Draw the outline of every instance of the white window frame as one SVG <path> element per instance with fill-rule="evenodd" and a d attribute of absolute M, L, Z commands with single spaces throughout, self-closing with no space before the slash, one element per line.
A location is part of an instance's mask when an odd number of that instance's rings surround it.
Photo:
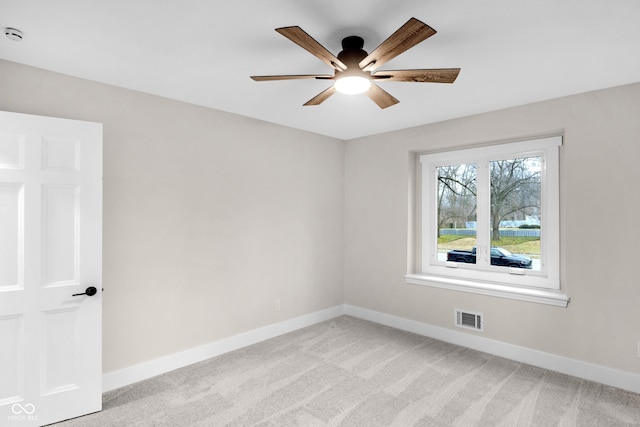
<path fill-rule="evenodd" d="M 561 291 L 560 281 L 559 148 L 562 144 L 562 136 L 544 138 L 442 152 L 426 153 L 419 156 L 420 211 L 418 217 L 421 232 L 417 237 L 419 259 L 416 272 L 405 276 L 408 283 L 534 302 L 566 307 L 570 299 Z M 524 269 L 492 266 L 490 262 L 490 239 L 489 208 L 490 200 L 490 174 L 489 161 L 540 156 L 542 160 L 541 165 L 541 271 Z M 478 256 L 476 264 L 457 263 L 438 260 L 437 251 L 437 168 L 440 166 L 477 163 L 477 230 L 476 243 Z"/>

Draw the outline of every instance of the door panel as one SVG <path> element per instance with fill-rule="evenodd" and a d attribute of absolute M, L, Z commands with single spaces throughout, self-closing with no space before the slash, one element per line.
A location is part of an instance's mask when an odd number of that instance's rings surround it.
<path fill-rule="evenodd" d="M 102 166 L 102 128 L 100 124 L 0 112 L 0 268 L 0 354 L 0 425 L 6 420 L 20 421 L 22 425 L 43 425 L 101 410 L 101 292 L 93 296 L 79 295 L 90 285 L 101 290 Z"/>
<path fill-rule="evenodd" d="M 78 202 L 77 186 L 71 185 L 65 186 L 55 185 L 43 185 L 42 190 L 42 246 L 43 268 L 43 286 L 74 285 L 78 284 L 77 277 L 77 252 L 78 244 L 77 237 L 78 221 L 76 209 Z"/>
<path fill-rule="evenodd" d="M 0 168 L 5 169 L 23 169 L 24 149 L 24 135 L 17 133 L 0 132 Z"/>
<path fill-rule="evenodd" d="M 74 336 L 67 331 L 74 331 L 74 326 L 77 322 L 78 308 L 74 308 L 44 311 L 42 325 L 44 329 L 44 335 L 42 352 L 47 354 L 43 359 L 42 391 L 45 395 L 61 390 L 77 388 L 78 381 L 74 371 L 74 356 L 73 351 L 78 344 L 74 342 Z"/>
<path fill-rule="evenodd" d="M 24 386 L 22 375 L 24 371 L 23 344 L 23 327 L 22 316 L 18 315 L 0 316 L 0 340 L 3 344 L 0 348 L 0 376 L 3 380 L 0 383 L 0 403 L 10 400 L 23 392 Z"/>
<path fill-rule="evenodd" d="M 21 274 L 22 256 L 21 245 L 23 241 L 22 224 L 22 185 L 18 184 L 0 184 L 0 237 L 0 258 L 2 261 L 0 264 L 0 289 L 8 287 L 18 288 L 22 286 Z"/>

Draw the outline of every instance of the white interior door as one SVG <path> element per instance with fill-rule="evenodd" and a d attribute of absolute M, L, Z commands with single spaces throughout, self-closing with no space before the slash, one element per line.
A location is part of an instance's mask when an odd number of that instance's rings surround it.
<path fill-rule="evenodd" d="M 0 112 L 0 425 L 43 425 L 101 410 L 101 347 L 102 285 L 101 281 L 102 199 L 102 124 Z M 83 293 L 92 285 L 98 292 L 94 295 L 72 295 Z"/>

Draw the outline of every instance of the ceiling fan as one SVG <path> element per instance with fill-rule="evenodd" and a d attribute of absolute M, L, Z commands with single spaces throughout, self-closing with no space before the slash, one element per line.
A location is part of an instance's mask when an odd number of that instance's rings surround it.
<path fill-rule="evenodd" d="M 333 80 L 334 84 L 305 103 L 304 106 L 319 105 L 336 92 L 351 94 L 364 93 L 381 108 L 386 108 L 399 103 L 397 99 L 378 86 L 375 82 L 390 81 L 415 82 L 453 83 L 460 72 L 460 68 L 375 71 L 380 66 L 433 35 L 437 31 L 415 18 L 411 18 L 369 54 L 363 50 L 364 40 L 357 36 L 349 36 L 342 40 L 342 52 L 335 56 L 298 26 L 277 28 L 276 31 L 308 51 L 334 69 L 334 74 L 250 76 L 254 81 L 262 81 L 305 79 Z"/>

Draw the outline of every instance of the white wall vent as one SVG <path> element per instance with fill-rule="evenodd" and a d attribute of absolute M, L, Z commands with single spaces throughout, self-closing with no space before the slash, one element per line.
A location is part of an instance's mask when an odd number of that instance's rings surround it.
<path fill-rule="evenodd" d="M 483 331 L 484 323 L 484 317 L 482 313 L 478 313 L 460 310 L 461 309 L 455 309 L 455 325 L 462 328 L 471 329 L 477 331 Z"/>

